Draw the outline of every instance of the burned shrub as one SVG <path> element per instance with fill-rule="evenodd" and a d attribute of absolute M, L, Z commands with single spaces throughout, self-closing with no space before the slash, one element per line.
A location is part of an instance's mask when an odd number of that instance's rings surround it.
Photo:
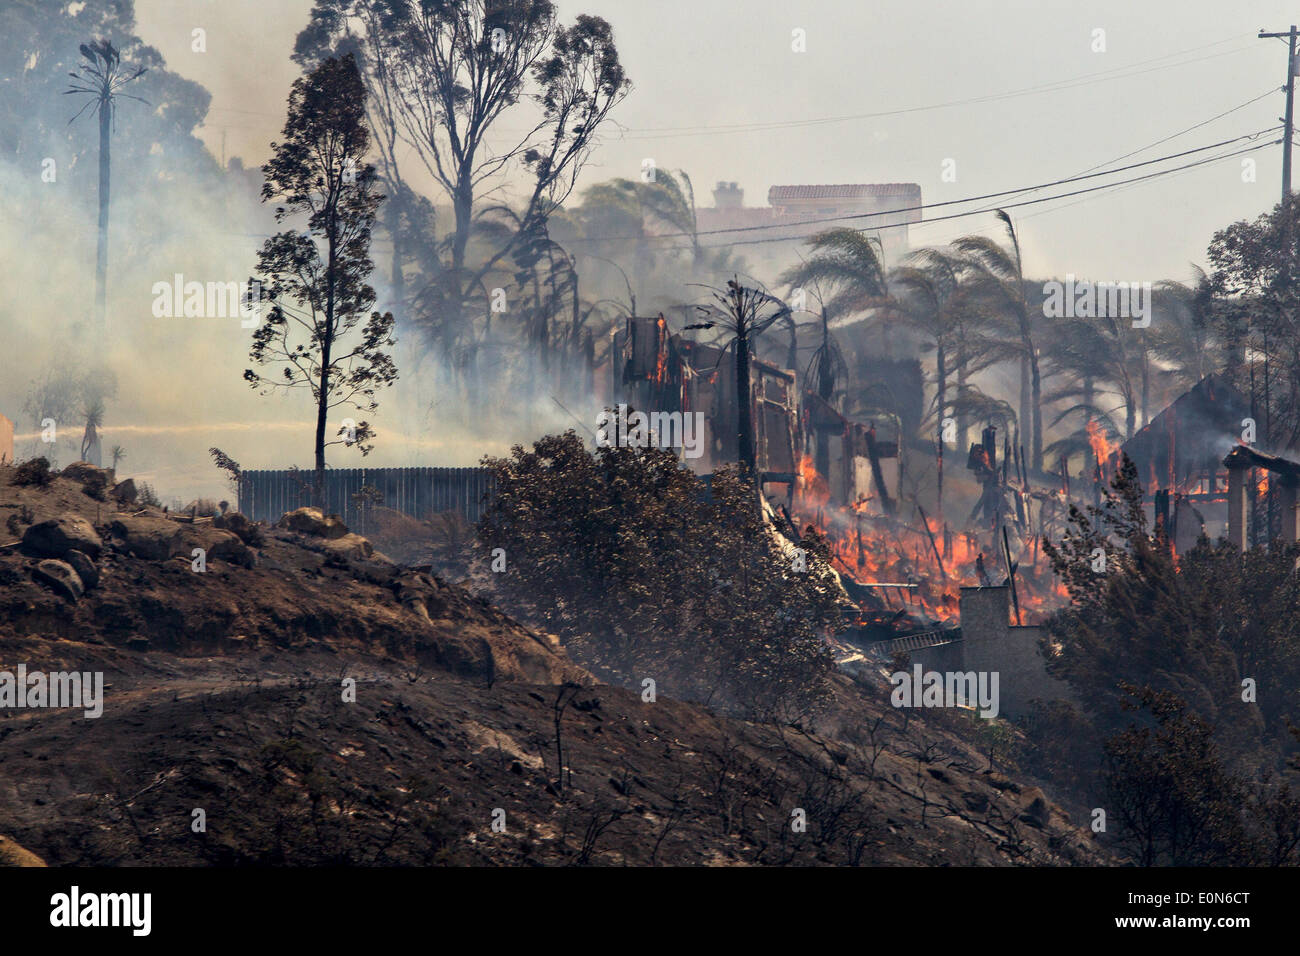
<path fill-rule="evenodd" d="M 590 453 L 575 432 L 541 438 L 529 452 L 517 446 L 509 459 L 486 460 L 495 477 L 495 492 L 478 524 L 479 545 L 486 560 L 501 572 L 489 575 L 499 599 L 519 615 L 560 636 L 579 660 L 611 680 L 640 689 L 648 676 L 663 693 L 762 718 L 807 713 L 824 694 L 832 664 L 821 637 L 839 622 L 838 592 L 820 537 L 804 539 L 804 561 L 793 561 L 761 518 L 752 484 L 734 469 L 715 472 L 708 487 L 670 452 L 653 448 L 604 447 Z"/>
<path fill-rule="evenodd" d="M 17 466 L 10 484 L 18 486 L 33 486 L 44 487 L 48 485 L 54 476 L 51 471 L 49 461 L 44 457 L 38 457 L 24 462 Z"/>

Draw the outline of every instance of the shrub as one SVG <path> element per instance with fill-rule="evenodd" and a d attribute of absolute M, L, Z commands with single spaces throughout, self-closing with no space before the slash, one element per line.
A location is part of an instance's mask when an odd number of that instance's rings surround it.
<path fill-rule="evenodd" d="M 667 450 L 605 447 L 590 453 L 573 431 L 539 440 L 529 452 L 516 445 L 509 459 L 484 459 L 495 475 L 495 492 L 478 526 L 480 546 L 489 562 L 496 547 L 506 550 L 506 572 L 490 575 L 500 600 L 521 616 L 559 635 L 582 662 L 639 691 L 644 678 L 654 678 L 659 693 L 723 706 L 753 717 L 792 716 L 808 712 L 822 699 L 833 664 L 822 637 L 840 622 L 839 589 L 827 563 L 826 543 L 813 533 L 803 541 L 807 570 L 798 570 L 758 511 L 753 485 L 734 470 L 718 470 L 708 486 Z"/>
<path fill-rule="evenodd" d="M 53 477 L 48 460 L 42 456 L 24 462 L 17 466 L 11 484 L 19 486 L 34 486 L 44 487 L 48 485 Z"/>

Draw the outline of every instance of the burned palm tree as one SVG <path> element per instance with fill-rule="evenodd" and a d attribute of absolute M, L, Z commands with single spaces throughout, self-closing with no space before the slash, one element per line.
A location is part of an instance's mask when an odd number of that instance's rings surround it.
<path fill-rule="evenodd" d="M 953 246 L 970 266 L 972 286 L 985 294 L 991 306 L 1002 313 L 1012 340 L 1007 345 L 1008 355 L 1020 364 L 1020 388 L 1019 417 L 1021 428 L 1029 432 L 1030 440 L 1030 465 L 1041 472 L 1043 459 L 1042 411 L 1042 388 L 1037 347 L 1034 341 L 1035 331 L 1026 290 L 1019 240 L 1010 216 L 999 208 L 994 214 L 1004 224 L 1009 246 L 1005 247 L 984 236 L 964 236 L 954 241 Z"/>
<path fill-rule="evenodd" d="M 751 479 L 757 475 L 756 446 L 753 421 L 750 368 L 751 352 L 755 338 L 775 323 L 790 315 L 791 307 L 762 289 L 742 285 L 735 276 L 727 284 L 725 290 L 712 289 L 713 304 L 697 308 L 711 319 L 703 322 L 686 326 L 686 329 L 720 329 L 732 336 L 722 352 L 734 349 L 737 412 L 738 457 L 744 473 Z"/>
<path fill-rule="evenodd" d="M 83 410 L 85 425 L 80 448 L 80 459 L 100 467 L 102 463 L 101 445 L 98 432 L 103 425 L 105 413 L 105 406 L 103 400 L 96 398 L 88 400 Z"/>
<path fill-rule="evenodd" d="M 847 376 L 847 363 L 830 330 L 831 317 L 845 317 L 871 310 L 887 303 L 888 293 L 879 240 L 847 227 L 822 232 L 811 238 L 812 255 L 782 275 L 780 281 L 794 292 L 800 290 L 816 298 L 820 307 L 820 343 L 813 353 L 807 371 L 807 381 L 816 383 L 817 394 L 828 403 Z"/>
<path fill-rule="evenodd" d="M 113 114 L 117 99 L 122 96 L 144 102 L 142 98 L 123 93 L 123 88 L 144 74 L 148 68 L 141 66 L 132 68 L 123 65 L 119 51 L 107 39 L 80 45 L 80 51 L 86 62 L 81 64 L 78 71 L 69 74 L 75 82 L 63 93 L 86 95 L 91 97 L 70 121 L 74 121 L 88 110 L 99 115 L 99 150 L 98 227 L 95 306 L 97 327 L 102 328 L 106 325 L 106 286 L 108 225 L 110 194 L 110 140 Z"/>

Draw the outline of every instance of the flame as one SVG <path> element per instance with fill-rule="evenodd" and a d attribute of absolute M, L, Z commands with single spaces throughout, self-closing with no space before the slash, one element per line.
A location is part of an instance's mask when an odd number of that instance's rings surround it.
<path fill-rule="evenodd" d="M 1104 467 L 1111 457 L 1119 451 L 1119 445 L 1108 440 L 1101 426 L 1093 420 L 1089 420 L 1086 424 L 1089 443 L 1099 465 Z"/>
<path fill-rule="evenodd" d="M 912 589 L 877 588 L 871 591 L 881 600 L 878 607 L 861 606 L 858 626 L 878 625 L 897 614 L 900 598 L 904 609 L 937 621 L 955 621 L 959 615 L 960 587 L 980 584 L 976 565 L 982 554 L 987 576 L 997 585 L 1006 578 L 1000 540 L 987 531 L 980 534 L 952 530 L 929 515 L 923 524 L 917 516 L 911 523 L 879 513 L 874 497 L 843 506 L 831 502 L 827 480 L 817 472 L 812 458 L 804 454 L 798 464 L 793 513 L 798 528 L 815 527 L 826 539 L 834 570 L 860 584 L 914 584 Z M 1050 570 L 1038 542 L 1032 541 L 1019 557 L 1016 582 L 1023 623 L 1031 623 L 1069 601 L 1067 591 Z"/>
<path fill-rule="evenodd" d="M 668 380 L 668 350 L 667 346 L 668 336 L 667 324 L 665 318 L 661 315 L 656 319 L 657 345 L 656 366 L 653 378 L 653 382 L 661 384 Z"/>
<path fill-rule="evenodd" d="M 1257 484 L 1257 492 L 1259 495 L 1263 495 L 1267 494 L 1269 487 L 1269 478 L 1270 474 L 1268 470 L 1263 470 L 1260 478 Z"/>
<path fill-rule="evenodd" d="M 828 503 L 830 498 L 829 483 L 817 471 L 811 456 L 804 454 L 800 460 L 797 473 L 796 495 L 803 511 L 811 506 L 811 510 L 820 509 Z"/>

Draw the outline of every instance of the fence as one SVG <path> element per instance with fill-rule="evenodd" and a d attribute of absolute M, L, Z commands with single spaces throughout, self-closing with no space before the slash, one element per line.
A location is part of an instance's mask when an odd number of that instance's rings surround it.
<path fill-rule="evenodd" d="M 379 504 L 419 519 L 438 512 L 457 511 L 473 524 L 479 519 L 484 499 L 492 487 L 490 472 L 482 468 L 423 468 L 326 469 L 324 512 L 340 515 L 351 530 L 366 534 L 367 512 L 352 498 L 365 486 L 377 489 L 381 497 Z M 287 511 L 312 504 L 310 485 L 315 476 L 311 471 L 260 470 L 243 472 L 239 496 L 239 510 L 253 520 L 276 521 Z"/>

